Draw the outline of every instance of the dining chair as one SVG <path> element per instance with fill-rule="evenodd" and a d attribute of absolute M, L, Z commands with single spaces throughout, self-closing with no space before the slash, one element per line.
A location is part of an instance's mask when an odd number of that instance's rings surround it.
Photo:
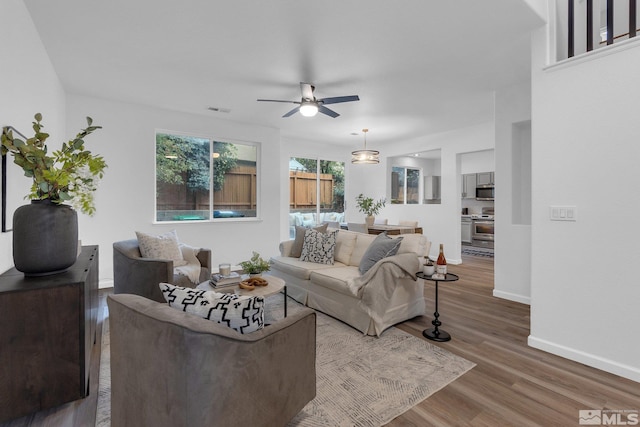
<path fill-rule="evenodd" d="M 347 229 L 350 231 L 360 232 L 361 233 L 368 234 L 368 228 L 366 224 L 364 223 L 347 223 Z"/>

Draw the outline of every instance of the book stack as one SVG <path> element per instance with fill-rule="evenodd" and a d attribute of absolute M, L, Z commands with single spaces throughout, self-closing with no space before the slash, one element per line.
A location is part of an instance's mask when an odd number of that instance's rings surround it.
<path fill-rule="evenodd" d="M 218 289 L 227 288 L 232 287 L 239 284 L 242 280 L 242 276 L 236 272 L 232 272 L 228 275 L 214 274 L 211 277 L 210 283 L 213 288 Z"/>

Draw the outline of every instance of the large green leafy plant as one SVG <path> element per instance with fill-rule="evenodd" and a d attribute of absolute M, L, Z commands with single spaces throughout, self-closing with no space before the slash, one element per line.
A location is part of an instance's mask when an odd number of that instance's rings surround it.
<path fill-rule="evenodd" d="M 25 176 L 33 179 L 33 183 L 29 194 L 25 197 L 34 200 L 49 200 L 57 205 L 68 201 L 75 209 L 92 216 L 95 212 L 94 193 L 107 165 L 102 156 L 93 154 L 84 148 L 84 138 L 102 126 L 92 126 L 92 119 L 87 117 L 87 128 L 81 130 L 74 139 L 62 144 L 62 148 L 49 155 L 45 142 L 50 135 L 42 131 L 42 115 L 38 113 L 34 116 L 33 129 L 36 135 L 25 140 L 13 136 L 13 132 L 8 128 L 3 128 L 1 139 L 1 148 L 2 154 L 12 153 L 14 159 L 14 163 L 22 168 Z"/>
<path fill-rule="evenodd" d="M 370 197 L 366 197 L 361 193 L 356 197 L 356 201 L 358 206 L 359 211 L 369 216 L 373 216 L 377 215 L 380 211 L 386 204 L 386 199 L 383 198 L 376 201 Z"/>

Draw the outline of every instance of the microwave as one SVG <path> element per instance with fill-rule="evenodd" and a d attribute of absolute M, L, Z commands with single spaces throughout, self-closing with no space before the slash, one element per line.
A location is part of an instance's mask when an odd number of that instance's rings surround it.
<path fill-rule="evenodd" d="M 493 201 L 495 197 L 495 189 L 494 185 L 480 185 L 476 187 L 476 200 L 486 200 Z"/>

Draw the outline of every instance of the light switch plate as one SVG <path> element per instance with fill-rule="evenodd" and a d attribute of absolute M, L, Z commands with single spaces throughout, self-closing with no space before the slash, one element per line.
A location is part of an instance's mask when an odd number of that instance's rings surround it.
<path fill-rule="evenodd" d="M 577 206 L 550 206 L 549 212 L 550 220 L 555 221 L 577 221 Z"/>

